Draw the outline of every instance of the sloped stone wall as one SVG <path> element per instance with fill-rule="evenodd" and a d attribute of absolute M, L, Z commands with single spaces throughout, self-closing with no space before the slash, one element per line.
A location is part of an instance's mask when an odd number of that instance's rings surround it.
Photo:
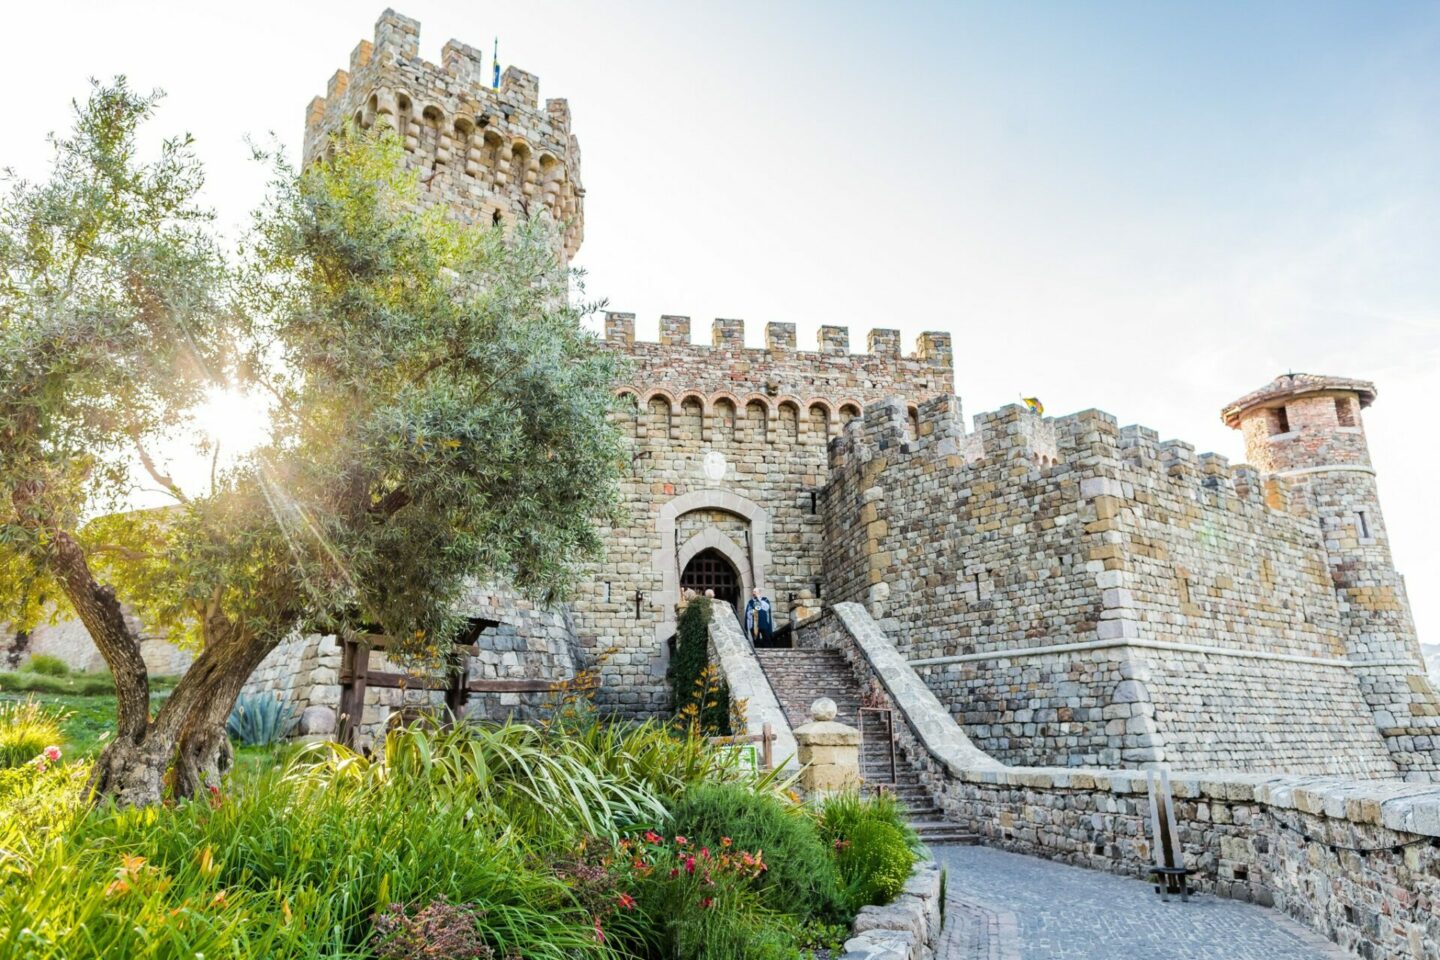
<path fill-rule="evenodd" d="M 918 436 L 910 438 L 902 404 L 876 404 L 831 447 L 831 480 L 824 493 L 827 601 L 863 603 L 983 750 L 1006 762 L 1068 766 L 1167 763 L 1183 766 L 1389 777 L 1398 769 L 1375 725 L 1358 675 L 1374 669 L 1349 657 L 1337 598 L 1316 522 L 1266 505 L 1247 470 L 1231 471 L 1220 457 L 1196 457 L 1186 444 L 1155 442 L 1152 430 L 1117 427 L 1113 418 L 1094 410 L 1045 422 L 1017 406 L 981 417 L 976 434 L 966 436 L 955 397 L 920 403 Z"/>

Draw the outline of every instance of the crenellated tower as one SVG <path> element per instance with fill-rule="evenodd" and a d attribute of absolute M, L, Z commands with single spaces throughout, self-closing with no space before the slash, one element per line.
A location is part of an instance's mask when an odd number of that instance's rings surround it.
<path fill-rule="evenodd" d="M 549 217 L 561 225 L 559 255 L 568 263 L 583 241 L 584 217 L 579 144 L 571 129 L 570 109 L 565 99 L 549 99 L 540 107 L 537 76 L 512 66 L 505 70 L 497 89 L 486 82 L 483 52 L 453 39 L 444 44 L 440 66 L 418 57 L 419 22 L 387 9 L 376 23 L 374 42 L 362 40 L 351 54 L 349 68 L 335 71 L 323 97 L 315 97 L 307 108 L 304 162 L 325 154 L 329 137 L 348 121 L 363 129 L 385 122 L 403 138 L 407 163 L 420 173 L 423 205 L 444 205 L 464 222 L 482 225 L 507 224 L 527 216 Z"/>
<path fill-rule="evenodd" d="M 1374 402 L 1377 389 L 1368 381 L 1304 373 L 1283 375 L 1225 407 L 1221 414 L 1226 424 L 1243 432 L 1249 462 L 1258 469 L 1268 503 L 1312 519 L 1318 524 L 1340 608 L 1340 628 L 1351 664 L 1400 771 L 1413 779 L 1430 779 L 1440 767 L 1440 700 L 1426 676 L 1403 580 L 1394 566 L 1360 412 Z"/>

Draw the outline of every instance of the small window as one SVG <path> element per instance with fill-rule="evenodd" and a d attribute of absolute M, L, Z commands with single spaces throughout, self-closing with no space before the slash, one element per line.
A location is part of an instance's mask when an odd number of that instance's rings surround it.
<path fill-rule="evenodd" d="M 1271 435 L 1290 433 L 1290 428 L 1287 410 L 1283 407 L 1271 408 L 1269 422 Z"/>
<path fill-rule="evenodd" d="M 502 215 L 498 209 L 492 212 L 492 225 L 499 226 L 502 222 Z"/>
<path fill-rule="evenodd" d="M 1340 427 L 1352 427 L 1356 426 L 1355 418 L 1352 405 L 1350 399 L 1346 397 L 1335 398 L 1335 406 L 1338 424 Z"/>
<path fill-rule="evenodd" d="M 1360 535 L 1362 539 L 1371 539 L 1372 535 L 1367 515 L 1365 511 L 1357 511 L 1357 518 Z"/>

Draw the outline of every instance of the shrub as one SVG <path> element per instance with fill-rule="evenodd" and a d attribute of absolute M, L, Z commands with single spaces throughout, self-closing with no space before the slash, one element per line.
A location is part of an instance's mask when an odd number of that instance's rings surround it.
<path fill-rule="evenodd" d="M 694 727 L 709 735 L 725 735 L 731 733 L 731 705 L 728 687 L 709 662 L 708 645 L 708 626 L 712 612 L 712 601 L 698 596 L 687 603 L 678 620 L 674 654 L 667 672 L 671 686 L 675 713 L 680 727 Z"/>
<path fill-rule="evenodd" d="M 42 654 L 37 654 L 29 657 L 25 670 L 42 675 L 60 677 L 67 676 L 70 672 L 68 665 L 58 657 Z"/>
<path fill-rule="evenodd" d="M 756 792 L 741 784 L 704 784 L 687 791 L 671 809 L 671 830 L 696 844 L 717 848 L 727 840 L 742 849 L 763 851 L 769 867 L 761 881 L 765 902 L 800 919 L 840 920 L 843 908 L 835 859 L 820 835 L 816 822 L 804 807 L 785 803 L 770 792 Z"/>
<path fill-rule="evenodd" d="M 822 802 L 819 812 L 819 828 L 824 841 L 832 846 L 851 838 L 859 824 L 866 822 L 881 822 L 893 826 L 905 836 L 911 849 L 919 853 L 921 848 L 919 839 L 908 823 L 905 808 L 892 793 L 884 792 L 867 797 L 855 791 L 847 791 L 829 796 Z"/>
<path fill-rule="evenodd" d="M 294 707 L 268 692 L 239 696 L 226 725 L 228 735 L 246 746 L 267 746 L 286 738 L 299 723 L 299 716 Z"/>
<path fill-rule="evenodd" d="M 452 904 L 440 899 L 411 914 L 410 909 L 394 903 L 376 916 L 374 923 L 377 942 L 374 947 L 381 960 L 433 960 L 444 957 L 448 960 L 489 960 L 495 952 L 480 936 L 479 908 L 472 904 Z"/>
<path fill-rule="evenodd" d="M 58 744 L 61 739 L 60 725 L 65 716 L 62 712 L 48 710 L 36 701 L 28 699 L 20 702 L 0 702 L 0 769 L 13 768 L 33 761 L 49 747 Z"/>
<path fill-rule="evenodd" d="M 867 904 L 886 904 L 900 893 L 917 858 L 905 833 L 894 825 L 880 820 L 860 820 L 854 827 L 848 838 L 837 841 L 836 856 L 847 906 L 852 912 Z"/>
<path fill-rule="evenodd" d="M 659 960 L 795 960 L 798 925 L 794 918 L 770 907 L 763 885 L 771 870 L 764 852 L 743 850 L 732 842 L 709 847 L 681 834 L 669 839 L 649 832 L 629 848 L 630 878 L 636 894 L 622 901 L 621 910 L 635 910 L 642 914 L 640 952 Z"/>

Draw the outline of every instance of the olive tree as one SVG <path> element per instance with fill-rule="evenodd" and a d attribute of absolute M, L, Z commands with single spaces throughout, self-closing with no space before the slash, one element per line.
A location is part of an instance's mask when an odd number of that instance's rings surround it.
<path fill-rule="evenodd" d="M 341 134 L 324 162 L 297 173 L 276 160 L 272 191 L 237 250 L 224 251 L 196 197 L 203 178 L 188 137 L 166 140 L 152 159 L 140 159 L 136 132 L 155 109 L 156 97 L 137 95 L 122 80 L 94 89 L 70 136 L 56 139 L 54 171 L 43 183 L 14 182 L 0 209 L 0 620 L 24 630 L 47 615 L 81 620 L 114 674 L 117 730 L 96 764 L 95 787 L 127 804 L 155 803 L 168 784 L 182 797 L 214 781 L 230 762 L 223 725 L 246 678 L 277 643 L 299 631 L 346 633 L 362 624 L 383 628 L 401 656 L 437 663 L 458 625 L 454 604 L 469 578 L 505 578 L 535 596 L 562 598 L 579 562 L 599 555 L 596 521 L 614 511 L 619 444 L 609 419 L 614 369 L 568 296 L 573 275 L 557 259 L 545 224 L 523 223 L 510 230 L 466 227 L 417 203 L 420 187 L 392 134 Z M 212 472 L 203 489 L 185 489 L 160 455 L 193 432 L 196 405 L 219 384 L 248 386 L 270 398 L 270 437 L 252 453 Z M 154 713 L 139 641 L 142 629 L 194 646 L 197 659 Z M 165 491 L 168 506 L 126 510 L 141 487 Z"/>

